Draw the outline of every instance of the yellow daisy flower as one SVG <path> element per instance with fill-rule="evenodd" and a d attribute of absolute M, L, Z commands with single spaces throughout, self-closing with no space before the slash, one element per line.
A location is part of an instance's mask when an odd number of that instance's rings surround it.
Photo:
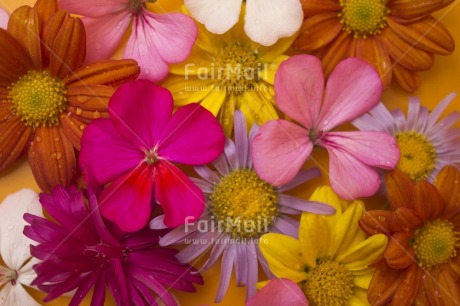
<path fill-rule="evenodd" d="M 184 62 L 170 66 L 170 77 L 162 84 L 172 92 L 176 106 L 182 106 L 190 103 L 199 102 L 219 119 L 228 137 L 232 134 L 234 110 L 240 109 L 245 115 L 249 127 L 255 122 L 261 125 L 267 121 L 278 118 L 274 98 L 274 76 L 279 64 L 288 57 L 282 54 L 291 44 L 295 37 L 282 39 L 272 46 L 266 47 L 252 41 L 244 32 L 244 9 L 243 9 L 238 23 L 229 31 L 222 35 L 210 33 L 203 25 L 197 24 L 199 33 L 197 41 L 188 59 Z"/>
<path fill-rule="evenodd" d="M 367 291 L 373 272 L 369 265 L 381 256 L 387 244 L 387 238 L 382 234 L 377 235 L 367 238 L 365 233 L 360 229 L 358 222 L 365 211 L 364 204 L 360 201 L 354 201 L 349 204 L 337 196 L 330 187 L 322 186 L 315 191 L 310 200 L 322 202 L 332 205 L 336 208 L 336 214 L 332 216 L 321 216 L 308 213 L 303 213 L 301 218 L 298 239 L 280 234 L 271 233 L 263 235 L 260 239 L 260 249 L 274 275 L 279 278 L 287 278 L 297 283 L 301 288 L 312 306 L 319 305 L 368 305 L 367 296 Z"/>

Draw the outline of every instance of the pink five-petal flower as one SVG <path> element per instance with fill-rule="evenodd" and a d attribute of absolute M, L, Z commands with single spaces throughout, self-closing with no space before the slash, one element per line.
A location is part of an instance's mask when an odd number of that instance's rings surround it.
<path fill-rule="evenodd" d="M 325 148 L 329 152 L 330 160 L 329 166 L 331 186 L 339 195 L 348 200 L 374 194 L 380 186 L 380 180 L 375 168 L 393 169 L 398 162 L 399 152 L 395 139 L 385 132 L 367 131 L 341 132 L 328 132 L 340 125 L 355 119 L 371 109 L 378 103 L 382 90 L 382 85 L 377 73 L 370 65 L 356 58 L 350 58 L 339 63 L 331 74 L 324 89 L 324 77 L 319 58 L 307 55 L 299 55 L 292 57 L 281 64 L 275 77 L 275 99 L 280 109 L 302 126 L 297 125 L 281 119 L 270 121 L 261 127 L 252 144 L 252 152 L 254 167 L 261 178 L 276 186 L 286 183 L 295 176 L 308 158 L 314 145 Z"/>
<path fill-rule="evenodd" d="M 305 296 L 298 284 L 288 279 L 282 278 L 280 279 L 273 279 L 268 282 L 258 293 L 247 301 L 246 306 L 263 306 L 267 305 L 278 306 L 286 305 L 295 306 L 307 306 L 309 305 L 308 301 Z"/>
<path fill-rule="evenodd" d="M 153 81 L 159 81 L 166 77 L 168 70 L 168 64 L 181 62 L 187 58 L 197 37 L 197 29 L 193 19 L 183 14 L 176 13 L 164 14 L 155 14 L 148 11 L 145 7 L 146 0 L 61 0 L 60 3 L 62 7 L 70 12 L 84 16 L 83 20 L 87 34 L 87 55 L 86 59 L 88 62 L 107 58 L 111 56 L 120 44 L 125 33 L 132 22 L 133 28 L 124 53 L 124 58 L 133 58 L 138 62 L 141 68 L 141 77 Z"/>
<path fill-rule="evenodd" d="M 223 152 L 225 140 L 222 128 L 212 114 L 198 104 L 190 104 L 179 109 L 173 114 L 173 100 L 169 91 L 146 80 L 141 80 L 124 83 L 110 99 L 109 108 L 110 119 L 98 119 L 88 126 L 83 135 L 79 162 L 85 176 L 91 185 L 103 185 L 112 183 L 100 193 L 101 212 L 106 218 L 114 222 L 124 231 L 136 231 L 145 226 L 150 218 L 153 199 L 162 206 L 165 213 L 164 223 L 171 228 L 184 224 L 186 216 L 189 220 L 199 218 L 204 208 L 204 197 L 202 191 L 171 162 L 176 162 L 189 165 L 198 165 L 211 162 Z"/>

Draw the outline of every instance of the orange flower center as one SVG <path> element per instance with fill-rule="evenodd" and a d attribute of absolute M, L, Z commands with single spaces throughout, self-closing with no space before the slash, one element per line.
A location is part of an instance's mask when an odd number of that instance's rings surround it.
<path fill-rule="evenodd" d="M 257 237 L 266 233 L 278 214 L 278 195 L 275 188 L 261 179 L 252 169 L 237 169 L 221 178 L 220 182 L 216 184 L 213 191 L 209 196 L 209 208 L 213 215 L 218 221 L 219 228 L 231 234 L 233 238 L 238 239 Z"/>
<path fill-rule="evenodd" d="M 435 220 L 435 221 L 427 223 L 424 227 L 416 231 L 412 245 L 419 265 L 424 268 L 429 269 L 437 265 L 445 263 L 451 258 L 457 257 L 457 252 L 456 248 L 460 247 L 459 238 L 460 232 L 454 230 L 454 228 L 451 222 L 442 220 Z"/>
<path fill-rule="evenodd" d="M 341 21 L 344 25 L 344 29 L 348 32 L 353 33 L 355 38 L 361 37 L 365 38 L 370 35 L 374 35 L 380 33 L 382 29 L 386 27 L 386 17 L 390 10 L 385 6 L 386 0 L 341 0 L 340 3 L 343 8 L 339 15 Z"/>
<path fill-rule="evenodd" d="M 329 258 L 319 259 L 318 258 L 316 267 L 306 269 L 306 279 L 302 286 L 303 291 L 311 306 L 330 305 L 348 305 L 353 292 L 354 283 L 352 273 L 342 264 Z"/>
<path fill-rule="evenodd" d="M 47 71 L 31 71 L 19 79 L 16 83 L 12 84 L 10 89 L 9 96 L 12 102 L 12 111 L 21 118 L 25 125 L 34 127 L 59 125 L 59 116 L 65 109 L 67 104 L 66 93 L 66 89 L 64 83 L 50 76 Z"/>

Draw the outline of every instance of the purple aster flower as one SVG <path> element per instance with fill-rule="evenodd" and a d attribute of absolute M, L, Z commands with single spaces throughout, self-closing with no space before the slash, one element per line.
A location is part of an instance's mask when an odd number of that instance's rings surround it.
<path fill-rule="evenodd" d="M 87 206 L 82 192 L 73 187 L 66 189 L 59 186 L 53 190 L 51 195 L 40 194 L 40 202 L 56 222 L 31 214 L 25 214 L 24 219 L 31 225 L 25 227 L 24 234 L 40 244 L 31 247 L 31 255 L 44 261 L 34 266 L 38 277 L 31 283 L 49 294 L 44 298 L 45 302 L 55 299 L 65 293 L 77 289 L 69 305 L 79 305 L 90 289 L 94 288 L 91 306 L 104 305 L 106 284 L 118 305 L 157 305 L 163 303 L 167 305 L 177 305 L 175 298 L 167 289 L 171 288 L 191 292 L 196 291 L 192 283 L 203 284 L 201 276 L 190 266 L 179 263 L 174 257 L 178 250 L 158 247 L 159 236 L 166 232 L 147 229 L 128 234 L 110 232 L 101 217 L 95 195 L 88 190 L 89 209 Z"/>
<path fill-rule="evenodd" d="M 460 163 L 460 148 L 458 144 L 460 139 L 460 129 L 452 127 L 460 118 L 460 114 L 456 111 L 439 120 L 440 116 L 456 95 L 454 92 L 445 97 L 431 112 L 426 107 L 420 106 L 420 99 L 416 97 L 410 97 L 408 107 L 407 119 L 403 112 L 399 109 L 390 112 L 382 103 L 379 104 L 368 113 L 352 122 L 358 129 L 363 130 L 385 131 L 395 137 L 400 150 L 400 158 L 396 168 L 406 174 L 413 180 L 417 181 L 424 180 L 433 181 L 439 171 L 446 165 L 454 165 Z"/>
<path fill-rule="evenodd" d="M 195 168 L 202 179 L 194 178 L 192 179 L 203 191 L 207 198 L 205 211 L 198 222 L 188 223 L 173 230 L 160 239 L 160 245 L 167 245 L 185 243 L 190 244 L 176 255 L 180 262 L 184 263 L 192 261 L 204 253 L 207 249 L 212 248 L 209 258 L 200 270 L 205 270 L 212 266 L 222 255 L 221 277 L 215 302 L 220 302 L 227 290 L 234 266 L 237 283 L 247 287 L 247 299 L 256 293 L 256 284 L 258 280 L 258 263 L 260 263 L 267 277 L 273 277 L 259 249 L 258 238 L 268 232 L 282 233 L 293 237 L 297 237 L 299 223 L 285 214 L 299 214 L 303 211 L 321 214 L 333 214 L 336 210 L 326 204 L 299 199 L 282 193 L 320 175 L 320 171 L 316 168 L 300 172 L 291 182 L 279 187 L 275 187 L 262 180 L 253 170 L 249 144 L 260 128 L 255 124 L 250 131 L 248 137 L 245 120 L 242 113 L 238 111 L 234 115 L 235 142 L 227 139 L 224 153 L 213 162 L 216 172 L 203 165 Z M 150 224 L 152 228 L 158 228 L 162 226 L 162 216 L 153 219 Z"/>

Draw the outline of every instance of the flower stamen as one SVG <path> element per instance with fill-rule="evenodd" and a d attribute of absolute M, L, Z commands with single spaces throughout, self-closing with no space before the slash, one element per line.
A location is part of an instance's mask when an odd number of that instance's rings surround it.
<path fill-rule="evenodd" d="M 365 38 L 370 35 L 374 35 L 380 33 L 386 26 L 386 17 L 390 12 L 386 5 L 384 0 L 341 0 L 340 3 L 343 9 L 339 14 L 340 22 L 344 24 L 344 30 L 350 33 L 353 33 L 355 38 L 361 37 Z"/>

